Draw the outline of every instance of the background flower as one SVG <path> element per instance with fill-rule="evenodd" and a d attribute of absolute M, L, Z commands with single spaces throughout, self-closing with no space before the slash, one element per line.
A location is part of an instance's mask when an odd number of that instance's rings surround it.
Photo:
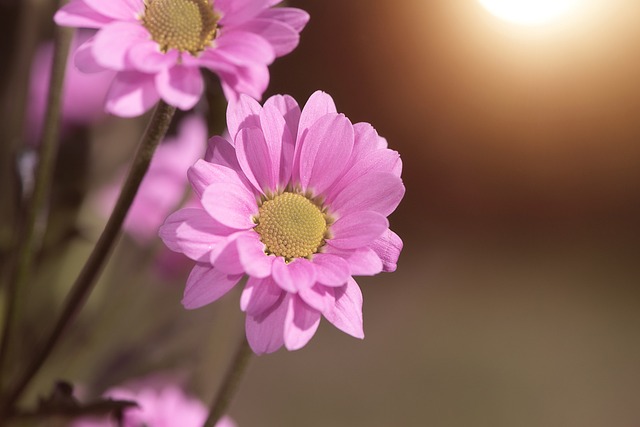
<path fill-rule="evenodd" d="M 143 380 L 126 386 L 113 388 L 105 392 L 103 396 L 115 399 L 134 401 L 138 404 L 138 408 L 130 408 L 124 411 L 122 427 L 201 427 L 208 415 L 208 409 L 202 402 L 195 398 L 189 396 L 178 386 L 174 384 L 159 383 L 154 380 Z M 119 425 L 114 420 L 107 418 L 87 418 L 73 423 L 73 427 L 115 427 Z M 217 423 L 215 427 L 237 427 L 230 417 L 225 416 Z"/>
<path fill-rule="evenodd" d="M 166 138 L 157 149 L 123 226 L 124 230 L 140 244 L 147 244 L 157 236 L 157 230 L 171 211 L 177 207 L 187 194 L 188 183 L 186 174 L 189 166 L 204 153 L 207 137 L 207 129 L 203 117 L 192 115 L 183 119 L 178 128 L 177 136 Z M 94 202 L 98 209 L 105 218 L 109 216 L 118 196 L 123 181 L 127 171 L 123 169 L 114 181 L 98 193 L 98 197 Z"/>
<path fill-rule="evenodd" d="M 291 52 L 298 45 L 299 35 L 309 18 L 306 12 L 293 8 L 273 8 L 274 0 L 177 0 L 169 2 L 165 0 L 109 0 L 73 0 L 55 14 L 55 21 L 60 25 L 100 29 L 97 34 L 77 49 L 75 56 L 76 63 L 81 70 L 88 72 L 105 69 L 118 71 L 107 97 L 106 110 L 120 116 L 133 116 L 140 115 L 161 99 L 174 106 L 186 110 L 192 108 L 202 95 L 204 83 L 199 68 L 204 67 L 216 73 L 220 78 L 225 95 L 234 100 L 240 92 L 259 99 L 268 85 L 269 75 L 267 67 L 275 58 Z"/>
<path fill-rule="evenodd" d="M 63 96 L 62 101 L 62 118 L 63 131 L 70 126 L 79 125 L 89 125 L 104 117 L 104 105 L 108 89 L 116 73 L 108 70 L 90 74 L 83 73 L 73 66 L 73 60 L 69 57 L 66 70 Z M 26 133 L 27 141 L 31 144 L 39 143 L 45 114 L 46 103 L 48 94 L 53 54 L 53 42 L 46 42 L 39 47 L 33 60 L 31 69 L 27 111 Z M 79 31 L 74 34 L 70 50 L 75 50 L 94 35 L 94 31 Z"/>
<path fill-rule="evenodd" d="M 337 113 L 332 98 L 322 92 L 315 92 L 302 111 L 290 96 L 275 96 L 267 100 L 264 107 L 245 95 L 228 107 L 227 117 L 230 139 L 212 137 L 206 160 L 199 161 L 189 170 L 189 178 L 204 207 L 183 209 L 170 216 L 160 230 L 160 234 L 169 248 L 198 261 L 187 282 L 183 303 L 188 308 L 196 308 L 216 300 L 234 286 L 244 274 L 250 275 L 241 298 L 241 307 L 246 313 L 246 334 L 252 348 L 257 354 L 273 352 L 283 345 L 291 351 L 303 347 L 315 333 L 322 315 L 339 329 L 358 338 L 364 338 L 362 326 L 362 294 L 352 275 L 374 275 L 382 271 L 393 271 L 402 246 L 400 238 L 388 228 L 387 216 L 394 211 L 405 193 L 400 176 L 402 166 L 398 153 L 388 149 L 386 141 L 367 123 L 352 124 L 345 116 Z"/>

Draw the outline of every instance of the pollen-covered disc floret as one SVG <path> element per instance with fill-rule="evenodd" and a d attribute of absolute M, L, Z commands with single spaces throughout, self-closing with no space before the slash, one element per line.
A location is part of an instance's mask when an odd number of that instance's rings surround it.
<path fill-rule="evenodd" d="M 209 0 L 146 0 L 145 5 L 145 12 L 142 18 L 142 22 L 149 32 L 153 40 L 157 42 L 162 52 L 167 52 L 170 48 L 188 52 L 194 56 L 209 46 L 215 37 L 219 18 L 215 13 Z"/>
<path fill-rule="evenodd" d="M 327 219 L 319 207 L 303 195 L 290 192 L 285 192 L 263 202 L 259 209 L 255 230 L 260 236 L 261 241 L 265 244 L 267 253 L 283 257 L 288 260 L 295 258 L 307 258 L 318 251 L 323 244 L 327 231 Z"/>

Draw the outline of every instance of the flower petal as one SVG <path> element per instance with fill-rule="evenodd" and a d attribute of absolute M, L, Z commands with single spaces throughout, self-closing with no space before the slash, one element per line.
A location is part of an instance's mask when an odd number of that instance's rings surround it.
<path fill-rule="evenodd" d="M 135 44 L 149 40 L 149 35 L 146 29 L 140 25 L 135 23 L 117 21 L 105 25 L 95 36 L 95 41 L 93 45 L 93 54 L 97 63 L 107 68 L 120 71 L 131 69 L 131 65 L 128 60 L 128 52 Z"/>
<path fill-rule="evenodd" d="M 375 251 L 369 247 L 360 248 L 353 250 L 349 250 L 334 248 L 329 241 L 325 247 L 326 252 L 344 258 L 349 266 L 351 276 L 357 276 L 361 275 L 368 276 L 372 276 L 378 274 L 383 271 L 383 266 L 382 261 Z"/>
<path fill-rule="evenodd" d="M 315 91 L 310 97 L 301 112 L 297 130 L 296 143 L 294 153 L 294 162 L 292 170 L 292 175 L 294 179 L 299 180 L 300 160 L 300 156 L 302 147 L 302 143 L 306 136 L 310 127 L 320 118 L 328 114 L 337 113 L 335 105 L 332 98 L 324 92 L 320 91 Z"/>
<path fill-rule="evenodd" d="M 188 277 L 187 282 L 182 301 L 183 306 L 188 309 L 195 309 L 213 302 L 220 298 L 236 285 L 243 275 L 232 276 L 225 274 L 218 270 L 206 264 L 196 264 Z"/>
<path fill-rule="evenodd" d="M 259 128 L 242 128 L 236 136 L 236 155 L 241 168 L 244 174 L 253 185 L 255 189 L 264 194 L 268 194 L 276 189 L 277 170 L 274 170 L 271 161 L 271 155 L 263 134 Z"/>
<path fill-rule="evenodd" d="M 200 72 L 198 68 L 177 65 L 170 68 L 164 69 L 156 75 L 156 86 L 161 98 L 171 105 L 184 110 L 189 110 L 198 102 L 202 95 L 204 88 L 204 83 Z"/>
<path fill-rule="evenodd" d="M 295 31 L 300 32 L 303 30 L 310 18 L 310 15 L 305 11 L 301 9 L 288 7 L 278 7 L 276 8 L 271 8 L 264 11 L 259 15 L 260 18 L 264 18 L 282 22 L 287 24 L 292 27 Z"/>
<path fill-rule="evenodd" d="M 135 44 L 128 50 L 128 58 L 131 64 L 139 71 L 149 73 L 156 73 L 171 67 L 177 63 L 179 59 L 179 54 L 177 50 L 171 50 L 166 53 L 161 52 L 157 43 L 151 40 L 150 41 Z"/>
<path fill-rule="evenodd" d="M 353 154 L 356 160 L 358 160 L 364 156 L 372 152 L 386 147 L 381 146 L 380 142 L 382 139 L 379 135 L 376 130 L 371 124 L 364 122 L 354 123 L 354 126 L 355 141 Z"/>
<path fill-rule="evenodd" d="M 399 154 L 395 151 L 387 149 L 377 149 L 361 156 L 353 165 L 353 155 L 351 160 L 352 165 L 326 193 L 326 201 L 329 205 L 333 199 L 337 194 L 354 181 L 362 176 L 375 171 L 382 172 L 389 172 L 399 177 L 402 169 L 402 164 Z"/>
<path fill-rule="evenodd" d="M 214 136 L 209 139 L 204 159 L 208 162 L 228 167 L 235 170 L 239 170 L 239 164 L 238 164 L 235 152 L 235 147 L 226 139 L 220 136 Z"/>
<path fill-rule="evenodd" d="M 266 103 L 260 114 L 260 124 L 268 147 L 271 160 L 271 167 L 274 173 L 275 186 L 285 187 L 288 181 L 293 153 L 294 143 L 293 138 L 287 126 L 285 119 L 277 106 L 272 103 Z"/>
<path fill-rule="evenodd" d="M 73 58 L 75 67 L 82 72 L 88 74 L 102 72 L 106 70 L 106 68 L 96 62 L 93 52 L 94 38 L 92 37 L 77 48 Z"/>
<path fill-rule="evenodd" d="M 106 107 L 106 111 L 115 115 L 122 117 L 132 117 L 141 115 L 147 111 L 159 100 L 159 96 L 156 90 L 152 75 L 130 71 L 117 73 L 107 95 Z"/>
<path fill-rule="evenodd" d="M 240 261 L 244 267 L 244 271 L 250 276 L 258 278 L 264 278 L 271 275 L 272 267 L 275 257 L 273 256 L 268 256 L 264 251 L 264 245 L 259 239 L 256 233 L 254 236 L 248 234 L 240 237 L 237 240 Z"/>
<path fill-rule="evenodd" d="M 252 216 L 256 214 L 258 210 L 256 201 L 252 194 L 242 187 L 238 185 L 227 183 L 213 183 L 204 190 L 201 201 L 203 206 L 212 217 L 222 224 L 240 230 L 252 229 L 255 225 L 252 220 Z"/>
<path fill-rule="evenodd" d="M 236 28 L 249 32 L 258 34 L 272 45 L 275 55 L 278 57 L 285 55 L 293 51 L 299 43 L 299 32 L 286 23 L 272 19 L 256 18 Z"/>
<path fill-rule="evenodd" d="M 345 259 L 337 255 L 325 253 L 321 253 L 313 256 L 313 260 L 312 261 L 316 269 L 317 281 L 327 286 L 341 286 L 345 284 L 350 276 L 350 270 L 349 265 Z"/>
<path fill-rule="evenodd" d="M 274 95 L 266 100 L 264 106 L 266 108 L 274 108 L 285 118 L 286 125 L 290 132 L 293 141 L 297 135 L 297 131 L 301 115 L 301 111 L 299 106 L 295 99 L 288 95 Z"/>
<path fill-rule="evenodd" d="M 327 308 L 331 308 L 335 302 L 334 295 L 332 291 L 324 286 L 316 283 L 312 288 L 301 288 L 297 295 L 307 304 L 312 308 L 320 312 L 324 312 Z"/>
<path fill-rule="evenodd" d="M 297 296 L 291 296 L 289 303 L 289 308 L 285 319 L 284 338 L 285 347 L 289 350 L 297 350 L 305 346 L 314 335 L 319 325 L 321 316 L 320 312 L 310 307 Z"/>
<path fill-rule="evenodd" d="M 262 108 L 256 100 L 246 95 L 240 95 L 237 101 L 230 101 L 227 108 L 226 117 L 228 130 L 232 140 L 234 141 L 239 130 L 246 127 L 260 127 L 260 122 L 259 115 Z"/>
<path fill-rule="evenodd" d="M 237 234 L 229 236 L 224 243 L 217 246 L 210 254 L 210 263 L 219 270 L 227 274 L 238 275 L 242 275 L 245 273 L 243 265 L 240 261 L 239 252 L 237 246 Z"/>
<path fill-rule="evenodd" d="M 368 211 L 362 212 L 353 212 L 339 218 L 331 227 L 331 231 L 335 237 L 330 239 L 331 245 L 338 248 L 347 249 L 354 249 L 368 245 L 383 234 L 389 228 L 389 223 L 386 217 L 376 212 Z"/>
<path fill-rule="evenodd" d="M 286 291 L 295 293 L 302 288 L 309 288 L 314 284 L 316 277 L 315 269 L 311 262 L 302 258 L 297 258 L 288 263 L 284 263 L 284 258 L 280 257 L 276 257 L 273 266 L 273 277 L 279 286 Z"/>
<path fill-rule="evenodd" d="M 322 194 L 342 174 L 351 154 L 353 143 L 353 130 L 350 121 L 343 115 L 331 113 L 323 116 L 312 125 L 302 143 L 299 161 L 299 177 L 303 190 L 312 189 L 315 194 Z"/>
<path fill-rule="evenodd" d="M 351 212 L 368 211 L 374 211 L 386 216 L 393 212 L 403 197 L 405 189 L 400 178 L 388 172 L 373 172 L 362 176 L 355 180 L 337 195 L 334 200 L 330 203 L 331 212 L 341 215 L 345 215 Z"/>
<path fill-rule="evenodd" d="M 229 234 L 229 229 L 215 222 L 203 209 L 195 208 L 184 208 L 170 215 L 159 229 L 159 236 L 172 251 L 179 252 L 194 260 L 203 262 L 207 260 L 210 252 L 215 245 L 220 244 L 225 240 L 225 236 Z"/>
<path fill-rule="evenodd" d="M 54 16 L 54 20 L 57 25 L 64 26 L 82 28 L 100 28 L 113 21 L 113 19 L 97 12 L 89 6 L 82 0 L 72 0 L 57 11 Z"/>
<path fill-rule="evenodd" d="M 201 198 L 205 190 L 210 184 L 217 183 L 223 183 L 237 185 L 245 188 L 245 192 L 248 191 L 247 184 L 237 173 L 236 171 L 230 168 L 216 164 L 200 159 L 192 166 L 188 169 L 187 174 L 189 180 L 197 196 Z"/>
<path fill-rule="evenodd" d="M 215 50 L 211 50 L 205 51 L 202 55 L 205 60 L 207 56 L 214 54 L 220 58 L 224 58 L 225 61 L 232 64 L 242 66 L 250 66 L 256 64 L 271 64 L 275 59 L 275 54 L 274 49 L 268 41 L 263 37 L 257 34 L 246 31 L 235 31 L 230 31 L 222 32 L 216 40 Z"/>
<path fill-rule="evenodd" d="M 271 277 L 261 279 L 252 277 L 249 278 L 241 296 L 241 309 L 251 316 L 258 316 L 270 309 L 282 298 L 284 291 L 279 287 L 275 283 Z"/>
<path fill-rule="evenodd" d="M 99 13 L 107 17 L 114 19 L 135 22 L 137 19 L 140 13 L 144 12 L 144 5 L 142 0 L 111 0 L 107 1 L 103 0 L 83 0 L 87 5 Z"/>
<path fill-rule="evenodd" d="M 303 138 L 310 127 L 320 118 L 327 114 L 333 113 L 337 113 L 337 109 L 331 96 L 324 92 L 320 91 L 315 91 L 310 97 L 302 110 L 300 118 L 297 136 L 297 140 L 299 141 Z"/>
<path fill-rule="evenodd" d="M 221 83 L 225 97 L 229 100 L 237 99 L 240 95 L 244 94 L 257 99 L 261 99 L 262 95 L 268 86 L 270 77 L 268 68 L 266 64 L 256 64 L 249 66 L 232 66 L 233 71 L 229 71 L 220 66 L 209 67 L 220 76 Z"/>
<path fill-rule="evenodd" d="M 324 317 L 331 323 L 339 329 L 352 336 L 360 339 L 364 338 L 362 311 L 363 298 L 360 288 L 354 279 L 350 278 L 347 284 L 341 288 L 330 288 L 335 294 L 335 306 L 330 310 L 323 312 Z"/>
<path fill-rule="evenodd" d="M 258 355 L 275 352 L 284 345 L 284 326 L 289 304 L 290 296 L 283 292 L 279 301 L 268 311 L 256 316 L 246 315 L 245 328 L 248 342 L 253 351 Z"/>
<path fill-rule="evenodd" d="M 237 25 L 250 19 L 258 15 L 260 12 L 268 7 L 268 2 L 265 0 L 216 0 L 215 5 L 215 9 L 223 15 L 220 21 L 221 26 Z"/>
<path fill-rule="evenodd" d="M 268 98 L 264 105 L 264 111 L 270 111 L 275 116 L 275 112 L 285 120 L 284 129 L 279 130 L 280 122 L 276 127 L 276 134 L 282 134 L 280 152 L 281 150 L 278 182 L 281 184 L 289 182 L 291 178 L 295 145 L 295 136 L 297 133 L 297 129 L 301 111 L 296 101 L 291 97 L 287 95 L 276 95 Z M 261 124 L 263 130 L 266 128 Z M 274 119 L 279 122 L 280 119 Z M 265 138 L 267 136 L 265 130 Z"/>
<path fill-rule="evenodd" d="M 397 261 L 401 252 L 403 247 L 403 243 L 401 239 L 397 234 L 390 230 L 387 230 L 384 234 L 374 241 L 371 247 L 382 261 L 383 265 L 383 271 L 388 272 L 392 272 L 396 270 L 397 266 Z"/>

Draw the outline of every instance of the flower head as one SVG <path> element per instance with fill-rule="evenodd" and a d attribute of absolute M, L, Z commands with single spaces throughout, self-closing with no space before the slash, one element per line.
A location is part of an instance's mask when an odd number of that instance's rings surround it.
<path fill-rule="evenodd" d="M 187 282 L 183 303 L 189 310 L 208 304 L 225 294 L 246 274 L 250 276 L 241 297 L 241 307 L 246 313 L 246 334 L 252 348 L 257 354 L 273 352 L 283 345 L 291 351 L 302 347 L 313 337 L 322 316 L 344 332 L 362 339 L 362 294 L 353 277 L 394 270 L 403 242 L 389 228 L 387 216 L 394 211 L 405 193 L 400 175 L 402 166 L 398 153 L 387 148 L 387 144 L 368 123 L 353 124 L 343 115 L 337 113 L 332 98 L 322 92 L 315 92 L 303 109 L 289 96 L 275 96 L 267 100 L 263 107 L 249 97 L 241 97 L 239 102 L 230 104 L 226 115 L 230 138 L 212 137 L 205 159 L 198 161 L 189 171 L 189 179 L 203 207 L 182 209 L 170 216 L 160 230 L 160 235 L 170 249 L 183 253 L 197 262 Z"/>
<path fill-rule="evenodd" d="M 109 69 L 118 72 L 107 95 L 106 110 L 119 116 L 134 116 L 142 114 L 160 99 L 176 107 L 186 110 L 194 106 L 203 92 L 203 81 L 199 68 L 204 67 L 219 75 L 226 97 L 235 100 L 240 92 L 259 99 L 268 85 L 269 75 L 267 67 L 275 58 L 291 52 L 298 44 L 300 32 L 310 18 L 306 12 L 295 8 L 272 8 L 278 1 L 268 0 L 72 0 L 55 14 L 55 20 L 59 25 L 100 29 L 97 34 L 77 49 L 75 56 L 76 65 L 85 72 Z"/>
<path fill-rule="evenodd" d="M 105 418 L 88 418 L 79 420 L 74 423 L 72 427 L 113 427 L 121 425 L 127 427 L 201 427 L 208 415 L 208 410 L 202 402 L 195 398 L 187 396 L 181 388 L 173 384 L 164 384 L 151 381 L 144 381 L 139 384 L 114 388 L 107 391 L 104 396 L 112 399 L 133 401 L 137 403 L 137 407 L 125 409 L 122 425 L 113 420 Z M 215 427 L 237 427 L 230 417 L 225 416 L 217 423 Z"/>

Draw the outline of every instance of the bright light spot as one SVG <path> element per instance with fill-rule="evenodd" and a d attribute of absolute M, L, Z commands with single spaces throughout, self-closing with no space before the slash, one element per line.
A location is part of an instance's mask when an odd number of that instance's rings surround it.
<path fill-rule="evenodd" d="M 478 0 L 486 9 L 499 18 L 515 23 L 525 25 L 538 25 L 548 23 L 563 15 L 572 9 L 577 4 L 579 0 Z"/>

